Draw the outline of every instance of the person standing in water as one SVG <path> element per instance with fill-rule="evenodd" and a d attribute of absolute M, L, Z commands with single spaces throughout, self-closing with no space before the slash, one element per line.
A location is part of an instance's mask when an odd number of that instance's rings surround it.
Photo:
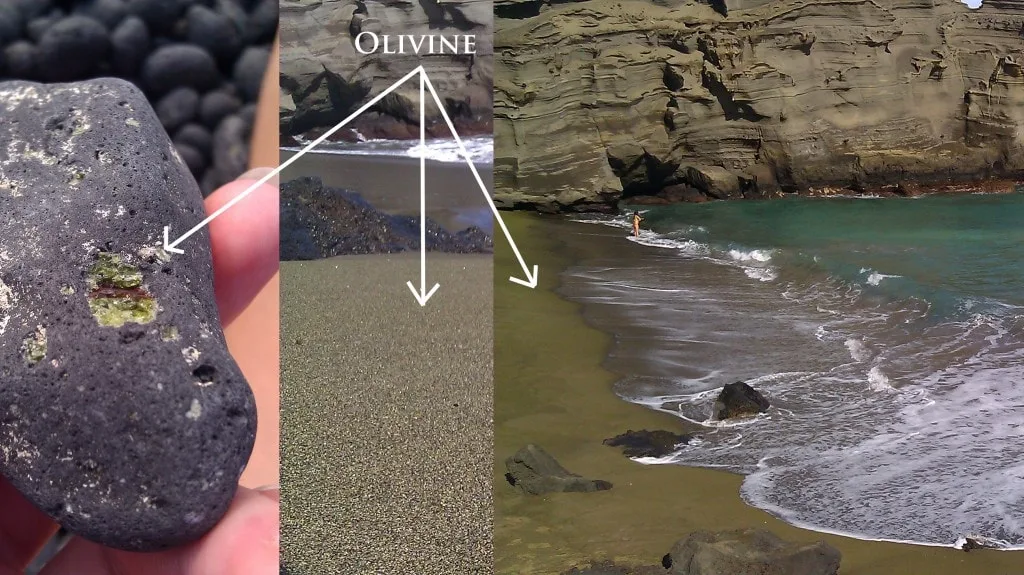
<path fill-rule="evenodd" d="M 640 223 L 643 219 L 640 215 L 638 211 L 634 211 L 632 223 L 633 225 L 634 237 L 639 237 Z"/>

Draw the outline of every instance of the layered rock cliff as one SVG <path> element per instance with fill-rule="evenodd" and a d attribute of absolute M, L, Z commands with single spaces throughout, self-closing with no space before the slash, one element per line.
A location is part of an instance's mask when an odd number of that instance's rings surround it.
<path fill-rule="evenodd" d="M 491 131 L 493 71 L 493 19 L 491 2 L 486 0 L 280 0 L 281 48 L 281 132 L 283 141 L 302 134 L 318 135 L 336 124 L 422 63 L 462 135 Z M 367 137 L 400 138 L 419 137 L 418 116 L 419 84 L 414 79 L 357 120 L 353 126 Z M 476 35 L 476 55 L 442 54 L 429 55 L 376 53 L 365 55 L 357 51 L 354 39 L 363 31 L 393 35 Z M 428 106 L 428 125 L 435 136 L 447 132 L 436 108 Z M 339 138 L 352 137 L 351 132 L 339 134 Z"/>
<path fill-rule="evenodd" d="M 495 181 L 497 199 L 503 206 L 555 210 L 595 209 L 635 195 L 658 196 L 667 201 L 769 196 L 834 188 L 862 191 L 891 188 L 903 191 L 993 178 L 1024 179 L 1024 0 L 987 0 L 975 11 L 954 0 L 710 0 L 710 4 L 670 0 L 591 0 L 574 3 L 500 0 L 496 2 Z"/>

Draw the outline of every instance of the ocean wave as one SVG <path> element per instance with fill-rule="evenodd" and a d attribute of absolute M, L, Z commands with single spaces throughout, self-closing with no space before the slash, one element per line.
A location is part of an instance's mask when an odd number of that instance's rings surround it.
<path fill-rule="evenodd" d="M 422 150 L 418 140 L 364 140 L 356 143 L 323 142 L 312 151 L 317 153 L 350 156 L 378 156 L 419 158 Z M 428 160 L 444 163 L 459 163 L 465 160 L 455 139 L 433 139 L 426 142 L 426 156 Z M 470 137 L 462 140 L 471 161 L 478 165 L 493 165 L 493 138 L 489 136 Z M 282 149 L 295 152 L 301 151 L 311 142 L 299 140 L 300 146 L 284 147 Z"/>
<path fill-rule="evenodd" d="M 728 252 L 729 257 L 735 261 L 744 262 L 748 262 L 752 261 L 765 263 L 772 260 L 772 251 L 770 250 L 754 249 L 750 250 L 730 249 Z"/>

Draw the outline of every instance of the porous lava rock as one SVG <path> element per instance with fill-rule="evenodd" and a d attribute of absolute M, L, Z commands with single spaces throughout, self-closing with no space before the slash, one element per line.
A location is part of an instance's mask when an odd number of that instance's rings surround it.
<path fill-rule="evenodd" d="M 350 254 L 391 253 L 420 250 L 420 217 L 391 215 L 377 210 L 355 192 L 325 187 L 319 177 L 301 177 L 284 183 L 281 188 L 280 242 L 280 259 L 285 260 L 306 260 Z M 459 253 L 492 253 L 493 239 L 479 228 L 472 227 L 452 233 L 427 217 L 426 243 L 428 251 Z"/>
<path fill-rule="evenodd" d="M 193 541 L 211 529 L 227 511 L 252 448 L 256 429 L 255 403 L 251 391 L 227 349 L 214 299 L 213 272 L 208 234 L 204 228 L 181 245 L 185 252 L 171 257 L 162 249 L 164 225 L 181 234 L 204 218 L 202 195 L 143 94 L 128 82 L 111 78 L 68 84 L 0 83 L 0 210 L 0 314 L 0 472 L 25 497 L 74 534 L 107 546 L 134 551 L 160 550 Z"/>
<path fill-rule="evenodd" d="M 732 418 L 753 416 L 768 410 L 770 403 L 762 394 L 744 382 L 741 381 L 725 385 L 716 400 L 713 407 L 714 417 L 719 420 Z"/>
<path fill-rule="evenodd" d="M 602 480 L 588 479 L 568 471 L 552 456 L 539 446 L 529 443 L 506 460 L 506 479 L 510 485 L 527 494 L 537 495 L 553 492 L 591 492 L 612 489 L 612 483 Z"/>

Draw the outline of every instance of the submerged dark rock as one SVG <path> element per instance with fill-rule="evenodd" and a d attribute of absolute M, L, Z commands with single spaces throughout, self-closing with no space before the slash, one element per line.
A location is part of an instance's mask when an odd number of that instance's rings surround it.
<path fill-rule="evenodd" d="M 256 429 L 255 403 L 250 389 L 226 347 L 214 298 L 212 263 L 207 230 L 199 231 L 182 246 L 186 253 L 170 257 L 162 250 L 164 225 L 179 234 L 202 219 L 204 212 L 201 194 L 142 93 L 126 81 L 107 79 L 70 84 L 0 83 L 0 210 L 0 297 L 0 472 L 26 497 L 72 533 L 107 546 L 138 551 L 163 549 L 193 541 L 208 531 L 226 512 L 252 448 Z"/>
<path fill-rule="evenodd" d="M 602 480 L 587 479 L 566 470 L 549 454 L 540 447 L 529 443 L 506 460 L 506 479 L 514 487 L 525 493 L 536 495 L 552 492 L 590 492 L 612 489 L 612 483 Z"/>
<path fill-rule="evenodd" d="M 614 447 L 623 447 L 623 453 L 628 457 L 661 457 L 672 454 L 678 446 L 692 441 L 693 435 L 678 434 L 665 430 L 650 431 L 646 430 L 635 431 L 630 430 L 615 437 L 604 440 L 603 444 Z"/>
<path fill-rule="evenodd" d="M 824 542 L 810 544 L 786 542 L 764 529 L 741 529 L 721 532 L 697 531 L 677 543 L 663 560 L 663 564 L 670 575 L 838 575 L 841 558 L 840 552 Z"/>
<path fill-rule="evenodd" d="M 318 177 L 301 177 L 282 184 L 281 190 L 281 235 L 280 256 L 282 260 L 305 260 L 351 254 L 391 253 L 420 250 L 420 217 L 390 215 L 376 210 L 357 193 L 326 187 Z M 492 238 L 475 226 L 455 233 L 447 231 L 428 217 L 426 239 L 428 251 L 463 253 L 491 253 L 493 249 Z"/>
<path fill-rule="evenodd" d="M 715 419 L 721 420 L 739 417 L 752 416 L 765 411 L 770 407 L 769 401 L 759 392 L 743 382 L 737 382 L 725 385 L 715 402 L 713 410 Z"/>

